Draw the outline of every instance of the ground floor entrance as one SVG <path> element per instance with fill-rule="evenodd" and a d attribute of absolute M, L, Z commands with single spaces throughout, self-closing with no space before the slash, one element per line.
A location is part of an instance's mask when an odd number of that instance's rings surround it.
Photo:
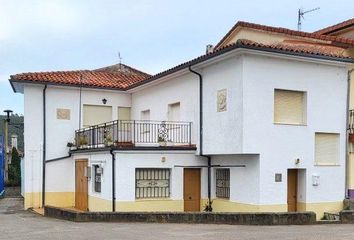
<path fill-rule="evenodd" d="M 86 159 L 79 159 L 75 161 L 75 208 L 83 211 L 87 211 L 88 209 L 88 181 L 87 174 L 88 160 Z"/>
<path fill-rule="evenodd" d="M 184 171 L 184 184 L 183 182 L 184 190 L 184 211 L 187 212 L 195 212 L 200 211 L 201 189 L 201 170 L 196 168 L 185 168 Z"/>
<path fill-rule="evenodd" d="M 298 189 L 298 169 L 288 169 L 287 180 L 287 198 L 288 212 L 295 212 L 297 211 L 297 207 Z"/>

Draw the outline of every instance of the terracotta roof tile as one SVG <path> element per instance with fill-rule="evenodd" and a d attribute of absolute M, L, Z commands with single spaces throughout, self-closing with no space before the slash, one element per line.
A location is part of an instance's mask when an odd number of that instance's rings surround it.
<path fill-rule="evenodd" d="M 334 32 L 338 31 L 344 28 L 351 27 L 349 26 L 354 26 L 354 18 L 347 20 L 337 24 L 324 28 L 314 32 L 314 34 L 318 34 L 325 35 L 330 34 Z"/>
<path fill-rule="evenodd" d="M 154 75 L 142 81 L 132 85 L 128 88 L 131 89 L 140 86 L 153 81 L 191 66 L 238 48 L 243 48 L 264 51 L 274 51 L 278 53 L 291 54 L 295 54 L 307 57 L 316 57 L 321 56 L 325 59 L 335 58 L 331 60 L 338 60 L 342 59 L 347 62 L 354 62 L 354 59 L 347 55 L 344 48 L 338 47 L 332 45 L 326 44 L 317 44 L 309 42 L 302 41 L 290 40 L 275 44 L 267 45 L 255 42 L 250 40 L 244 39 L 239 39 L 237 42 L 221 47 L 214 51 L 178 65 Z"/>
<path fill-rule="evenodd" d="M 10 76 L 10 81 L 19 82 L 46 83 L 65 85 L 80 86 L 100 88 L 106 88 L 113 89 L 122 90 L 130 86 L 146 79 L 151 75 L 144 73 L 132 68 L 135 71 L 110 71 L 102 69 L 94 70 L 64 71 L 42 72 L 37 72 L 23 73 Z"/>
<path fill-rule="evenodd" d="M 284 28 L 267 26 L 258 24 L 240 21 L 234 25 L 231 29 L 219 42 L 215 47 L 215 49 L 219 48 L 221 45 L 237 27 L 242 27 L 249 28 L 266 31 L 270 32 L 283 33 L 288 35 L 297 36 L 322 40 L 329 41 L 334 44 L 343 45 L 343 44 L 348 45 L 354 46 L 354 39 L 348 39 L 340 37 L 324 35 L 314 32 L 316 33 L 311 33 L 298 31 Z"/>

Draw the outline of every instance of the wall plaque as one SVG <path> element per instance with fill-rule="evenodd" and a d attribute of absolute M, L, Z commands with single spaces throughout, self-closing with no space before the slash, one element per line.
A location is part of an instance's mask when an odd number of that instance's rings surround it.
<path fill-rule="evenodd" d="M 70 109 L 66 109 L 58 108 L 57 111 L 57 119 L 64 120 L 70 120 Z"/>
<path fill-rule="evenodd" d="M 227 110 L 227 91 L 226 89 L 222 89 L 217 91 L 217 112 L 222 112 Z"/>

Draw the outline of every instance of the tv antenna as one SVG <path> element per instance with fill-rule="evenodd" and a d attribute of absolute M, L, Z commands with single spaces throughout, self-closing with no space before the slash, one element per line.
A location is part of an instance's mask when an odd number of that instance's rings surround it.
<path fill-rule="evenodd" d="M 304 11 L 301 7 L 298 11 L 298 22 L 297 27 L 298 25 L 298 31 L 301 31 L 302 21 L 303 18 L 304 20 L 304 15 L 311 12 L 316 11 L 320 9 L 320 7 L 315 8 L 310 10 Z"/>
<path fill-rule="evenodd" d="M 123 63 L 122 62 L 122 58 L 123 59 L 121 56 L 120 50 L 119 52 L 118 50 L 117 55 L 119 60 L 119 64 Z"/>

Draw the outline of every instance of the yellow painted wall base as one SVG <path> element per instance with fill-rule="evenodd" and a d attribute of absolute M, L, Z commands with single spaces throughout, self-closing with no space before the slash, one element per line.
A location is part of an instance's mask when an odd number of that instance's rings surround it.
<path fill-rule="evenodd" d="M 324 212 L 341 212 L 339 211 L 343 210 L 343 202 L 341 201 L 339 202 L 333 202 L 313 203 L 301 203 L 299 202 L 297 208 L 298 206 L 298 211 L 312 211 L 316 213 L 316 217 L 318 221 L 319 220 L 323 218 Z"/>
<path fill-rule="evenodd" d="M 45 199 L 45 204 L 48 205 L 59 207 L 73 207 L 75 204 L 75 193 L 73 192 L 46 192 Z M 25 193 L 24 196 L 24 207 L 25 209 L 32 208 L 38 208 L 42 207 L 42 193 L 40 192 L 34 192 L 30 193 Z"/>
<path fill-rule="evenodd" d="M 287 210 L 287 204 L 264 205 L 247 204 L 234 202 L 226 199 L 213 199 L 212 208 L 213 206 L 213 212 L 286 212 Z"/>
<path fill-rule="evenodd" d="M 116 204 L 116 211 L 128 212 L 129 211 L 152 211 L 169 212 L 167 211 L 174 212 L 179 212 L 184 211 L 184 201 L 182 200 L 160 199 L 158 200 L 139 200 L 126 202 L 122 201 L 117 201 Z"/>
<path fill-rule="evenodd" d="M 90 196 L 88 198 L 89 211 L 94 212 L 100 211 L 105 212 L 112 211 L 112 201 L 96 197 Z"/>

